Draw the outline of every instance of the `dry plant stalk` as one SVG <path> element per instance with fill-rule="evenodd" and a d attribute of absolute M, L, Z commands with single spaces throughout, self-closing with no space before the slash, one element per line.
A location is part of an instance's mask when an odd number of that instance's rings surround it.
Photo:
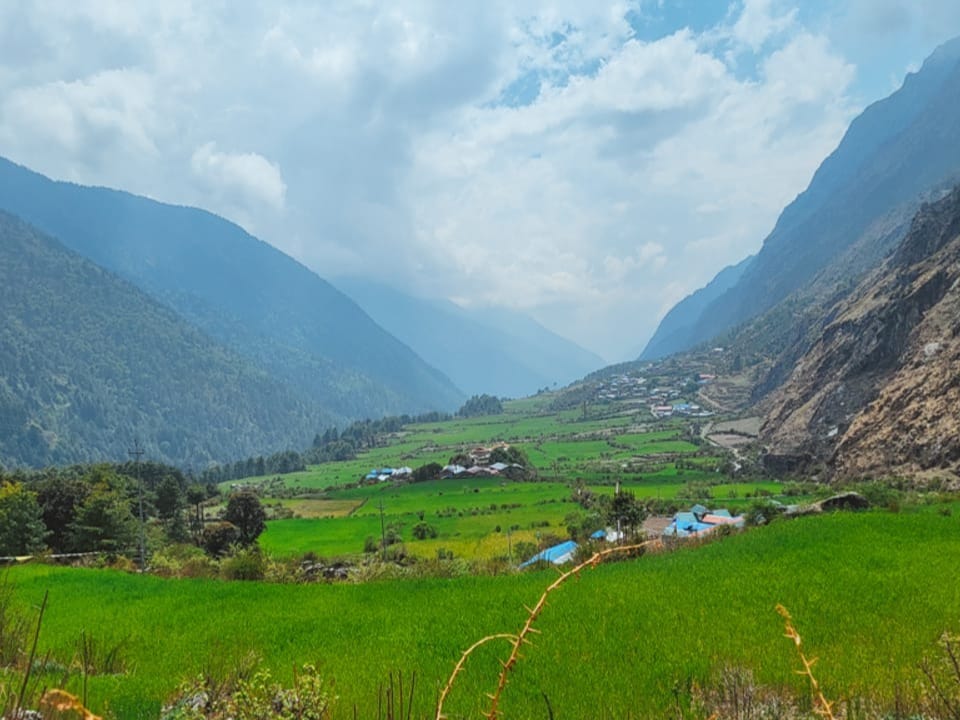
<path fill-rule="evenodd" d="M 785 620 L 785 637 L 793 641 L 803 666 L 802 670 L 795 671 L 800 675 L 807 677 L 814 697 L 815 705 L 814 711 L 819 715 L 830 720 L 836 720 L 833 710 L 834 703 L 826 699 L 812 670 L 818 659 L 807 657 L 802 650 L 802 639 L 792 623 L 792 618 L 788 610 L 782 605 L 778 604 L 775 609 Z"/>
<path fill-rule="evenodd" d="M 41 697 L 40 706 L 42 716 L 51 720 L 61 719 L 66 720 L 102 720 L 102 718 L 91 713 L 83 704 L 80 699 L 60 689 L 50 689 Z"/>
<path fill-rule="evenodd" d="M 657 541 L 647 541 L 642 543 L 611 548 L 596 552 L 588 559 L 560 575 L 554 582 L 545 589 L 536 605 L 532 609 L 524 607 L 528 613 L 525 623 L 518 634 L 498 634 L 485 637 L 473 645 L 464 652 L 439 697 L 435 720 L 444 720 L 443 705 L 456 677 L 462 668 L 468 656 L 476 649 L 490 640 L 504 638 L 511 640 L 511 651 L 506 662 L 501 661 L 501 669 L 495 693 L 489 695 L 491 706 L 486 715 L 488 720 L 496 720 L 499 714 L 498 707 L 500 698 L 508 680 L 508 675 L 520 658 L 520 649 L 524 644 L 533 645 L 528 638 L 529 634 L 539 632 L 533 626 L 547 604 L 547 597 L 570 578 L 579 575 L 582 570 L 596 567 L 604 558 L 617 553 L 635 551 L 652 546 Z"/>

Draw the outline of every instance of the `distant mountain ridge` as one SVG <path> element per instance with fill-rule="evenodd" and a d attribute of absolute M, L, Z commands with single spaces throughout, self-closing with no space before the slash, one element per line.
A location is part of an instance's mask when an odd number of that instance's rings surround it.
<path fill-rule="evenodd" d="M 570 382 L 604 365 L 601 358 L 548 330 L 529 317 L 504 310 L 467 310 L 447 301 L 422 299 L 383 284 L 357 278 L 337 278 L 333 283 L 351 297 L 380 325 L 407 344 L 429 363 L 444 372 L 456 385 L 472 395 L 485 393 L 505 397 L 521 397 L 535 393 L 541 388 Z"/>
<path fill-rule="evenodd" d="M 305 446 L 315 430 L 335 419 L 232 351 L 227 350 L 131 284 L 87 260 L 13 216 L 0 212 L 0 417 L 0 464 L 10 467 L 125 459 L 134 441 L 139 441 L 152 459 L 202 469 L 206 463 Z"/>
<path fill-rule="evenodd" d="M 704 287 L 687 296 L 673 307 L 663 319 L 652 337 L 640 355 L 639 360 L 656 360 L 697 344 L 695 329 L 706 308 L 738 283 L 755 256 L 751 255 L 734 265 L 724 268 Z"/>
<path fill-rule="evenodd" d="M 21 217 L 90 260 L 132 282 L 255 365 L 298 392 L 302 399 L 341 419 L 455 409 L 465 396 L 451 381 L 371 320 L 356 304 L 304 266 L 226 220 L 199 209 L 167 205 L 120 191 L 57 182 L 0 158 L 0 207 Z"/>
<path fill-rule="evenodd" d="M 801 290 L 864 237 L 879 220 L 899 206 L 904 214 L 918 206 L 921 194 L 960 178 L 960 37 L 938 48 L 915 74 L 909 75 L 899 91 L 867 108 L 852 124 L 836 150 L 822 163 L 805 191 L 786 207 L 758 253 L 734 284 L 700 307 L 696 320 L 691 323 L 687 313 L 668 313 L 641 357 L 653 357 L 694 347 L 770 310 L 797 290 Z M 859 248 L 863 257 L 871 254 L 868 247 Z"/>

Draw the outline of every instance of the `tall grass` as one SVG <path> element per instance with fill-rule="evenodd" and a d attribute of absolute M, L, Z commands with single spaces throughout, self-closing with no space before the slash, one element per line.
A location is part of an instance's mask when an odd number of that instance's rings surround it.
<path fill-rule="evenodd" d="M 960 515 L 871 513 L 802 518 L 705 546 L 596 568 L 587 581 L 566 583 L 538 621 L 539 638 L 516 667 L 499 706 L 505 717 L 545 716 L 545 698 L 566 717 L 640 717 L 673 712 L 676 689 L 709 684 L 721 668 L 748 668 L 761 686 L 804 694 L 803 679 L 794 674 L 795 658 L 777 638 L 782 632 L 771 609 L 780 601 L 805 621 L 805 641 L 821 655 L 819 671 L 825 697 L 867 696 L 887 708 L 922 678 L 917 664 L 935 648 L 944 629 L 956 632 L 960 621 L 960 584 L 950 581 L 960 561 Z M 287 586 L 209 581 L 175 581 L 103 571 L 34 566 L 11 570 L 18 602 L 38 604 L 46 588 L 51 595 L 39 651 L 69 662 L 81 629 L 98 633 L 106 645 L 124 640 L 128 674 L 89 677 L 90 707 L 120 717 L 153 717 L 181 680 L 197 675 L 209 657 L 240 658 L 255 652 L 281 681 L 291 681 L 291 668 L 309 661 L 337 685 L 336 717 L 351 717 L 355 705 L 366 717 L 390 673 L 417 673 L 417 691 L 411 717 L 433 717 L 437 695 L 462 652 L 479 638 L 520 626 L 555 571 L 500 577 L 439 578 L 351 585 Z M 490 709 L 484 698 L 501 667 L 503 649 L 488 643 L 473 653 L 443 711 L 451 717 L 477 717 Z M 66 689 L 79 695 L 80 678 L 73 676 Z"/>

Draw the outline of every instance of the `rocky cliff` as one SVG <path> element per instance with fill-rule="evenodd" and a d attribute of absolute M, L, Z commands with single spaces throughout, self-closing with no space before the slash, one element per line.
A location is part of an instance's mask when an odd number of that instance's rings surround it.
<path fill-rule="evenodd" d="M 931 475 L 960 477 L 960 302 L 960 186 L 935 203 L 922 205 L 900 247 L 847 297 L 838 301 L 827 313 L 832 318 L 810 350 L 800 358 L 788 380 L 766 399 L 767 416 L 760 434 L 770 449 L 770 465 L 782 468 L 808 467 L 823 462 L 832 473 L 841 476 Z"/>

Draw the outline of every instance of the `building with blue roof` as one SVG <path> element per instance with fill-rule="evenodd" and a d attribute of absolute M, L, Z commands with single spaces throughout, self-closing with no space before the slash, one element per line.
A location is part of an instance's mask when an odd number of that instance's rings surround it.
<path fill-rule="evenodd" d="M 719 509 L 712 512 L 704 506 L 697 504 L 692 507 L 690 511 L 676 513 L 672 521 L 662 532 L 663 537 L 675 537 L 679 538 L 694 537 L 708 533 L 720 525 L 730 525 L 737 528 L 742 528 L 745 524 L 744 518 L 740 516 L 733 517 L 727 509 Z"/>
<path fill-rule="evenodd" d="M 520 564 L 519 568 L 524 568 L 539 562 L 549 562 L 556 565 L 560 565 L 572 560 L 574 554 L 578 546 L 576 542 L 570 540 L 551 547 L 542 551 L 526 561 Z"/>

